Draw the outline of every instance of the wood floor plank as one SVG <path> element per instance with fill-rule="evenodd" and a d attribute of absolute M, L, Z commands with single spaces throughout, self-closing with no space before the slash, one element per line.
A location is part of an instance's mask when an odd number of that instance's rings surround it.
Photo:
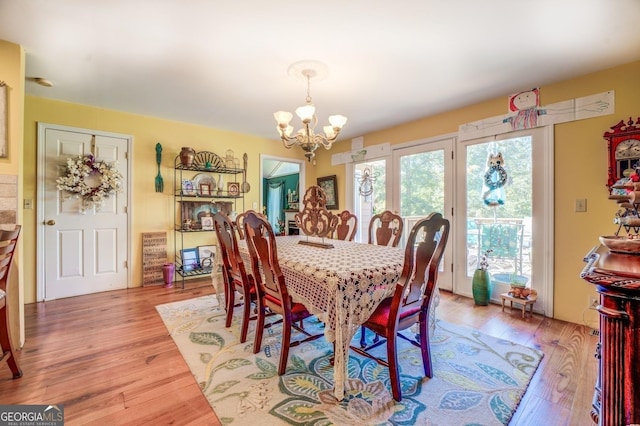
<path fill-rule="evenodd" d="M 0 369 L 0 404 L 64 404 L 66 425 L 106 425 L 220 425 L 219 420 L 205 398 L 156 311 L 156 305 L 207 295 L 215 292 L 209 279 L 189 283 L 185 289 L 156 286 L 115 291 L 27 305 L 25 309 L 26 345 L 17 353 L 25 376 L 14 381 L 8 368 Z M 511 421 L 511 425 L 588 425 L 597 362 L 593 356 L 598 338 L 589 334 L 589 327 L 546 318 L 538 314 L 523 319 L 519 309 L 502 311 L 499 305 L 476 306 L 472 299 L 441 292 L 441 301 L 437 311 L 437 317 L 450 322 L 477 328 L 484 333 L 540 349 L 545 355 Z"/>

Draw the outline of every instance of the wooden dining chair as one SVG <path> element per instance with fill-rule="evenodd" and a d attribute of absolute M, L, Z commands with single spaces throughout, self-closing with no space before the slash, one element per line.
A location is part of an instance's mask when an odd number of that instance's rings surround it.
<path fill-rule="evenodd" d="M 401 239 L 403 228 L 403 222 L 402 217 L 388 210 L 375 215 L 371 219 L 369 225 L 369 243 L 372 244 L 397 247 Z"/>
<path fill-rule="evenodd" d="M 407 240 L 402 274 L 393 295 L 383 300 L 363 326 L 383 338 L 362 349 L 351 345 L 351 349 L 360 354 L 375 360 L 382 365 L 388 367 L 393 398 L 398 402 L 402 399 L 397 351 L 397 340 L 398 336 L 421 348 L 421 352 L 425 376 L 431 378 L 433 374 L 429 338 L 429 327 L 428 323 L 431 298 L 437 282 L 438 270 L 448 239 L 450 224 L 440 213 L 431 213 L 428 217 L 416 222 Z M 386 342 L 387 352 L 386 360 L 371 354 L 370 350 Z M 400 333 L 417 323 L 419 324 L 419 339 L 415 339 Z"/>
<path fill-rule="evenodd" d="M 358 219 L 356 215 L 347 210 L 343 210 L 340 214 L 337 215 L 339 221 L 334 232 L 334 238 L 336 239 L 348 241 L 353 241 L 354 238 L 357 231 Z"/>
<path fill-rule="evenodd" d="M 254 212 L 250 212 L 245 218 L 244 222 L 247 245 L 250 253 L 253 274 L 255 278 L 258 295 L 257 301 L 258 307 L 257 321 L 254 345 L 254 353 L 258 353 L 261 349 L 266 309 L 282 316 L 282 335 L 281 354 L 278 369 L 278 375 L 285 374 L 288 357 L 289 348 L 322 337 L 323 333 L 312 335 L 301 327 L 303 320 L 312 316 L 303 304 L 293 302 L 288 292 L 284 277 L 279 264 L 275 234 L 268 221 Z M 295 342 L 291 342 L 292 327 L 306 336 Z"/>
<path fill-rule="evenodd" d="M 230 219 L 220 213 L 216 213 L 213 218 L 214 220 L 214 227 L 219 244 L 221 253 L 223 270 L 223 277 L 225 285 L 226 319 L 226 328 L 231 326 L 235 306 L 243 306 L 243 313 L 241 327 L 241 333 L 240 342 L 245 343 L 247 334 L 249 321 L 257 318 L 257 315 L 251 316 L 252 303 L 256 303 L 256 289 L 254 279 L 252 275 L 247 273 L 246 269 L 240 254 L 233 224 Z M 243 302 L 236 305 L 235 298 L 236 291 L 243 295 Z"/>
<path fill-rule="evenodd" d="M 243 240 L 245 239 L 244 228 L 244 219 L 249 212 L 253 212 L 262 217 L 266 219 L 266 215 L 263 214 L 254 210 L 247 210 L 247 211 L 240 213 L 236 216 L 235 224 L 237 233 L 238 233 L 239 239 Z"/>
<path fill-rule="evenodd" d="M 9 302 L 7 296 L 9 279 L 12 263 L 13 255 L 15 251 L 21 228 L 20 224 L 15 226 L 14 230 L 4 230 L 0 231 L 0 366 L 7 364 L 12 372 L 14 379 L 21 378 L 23 374 L 15 354 L 15 348 L 12 342 L 9 315 Z"/>

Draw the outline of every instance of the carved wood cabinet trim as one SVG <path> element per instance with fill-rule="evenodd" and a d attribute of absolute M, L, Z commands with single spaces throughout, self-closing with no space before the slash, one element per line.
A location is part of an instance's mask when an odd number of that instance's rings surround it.
<path fill-rule="evenodd" d="M 596 349 L 596 356 L 599 360 L 599 369 L 591 413 L 592 418 L 598 425 L 627 425 L 640 423 L 640 255 L 610 253 L 606 247 L 600 246 L 593 249 L 584 259 L 587 264 L 580 276 L 588 282 L 596 285 L 596 289 L 600 295 L 600 304 L 597 308 L 600 318 L 600 341 Z"/>

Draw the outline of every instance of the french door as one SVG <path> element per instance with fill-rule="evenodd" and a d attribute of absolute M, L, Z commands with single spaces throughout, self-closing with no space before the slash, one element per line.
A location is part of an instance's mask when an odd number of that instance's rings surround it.
<path fill-rule="evenodd" d="M 492 299 L 499 302 L 499 292 L 508 291 L 511 281 L 527 282 L 539 294 L 534 309 L 552 318 L 553 311 L 553 128 L 537 128 L 484 139 L 457 142 L 452 138 L 393 146 L 392 155 L 349 164 L 347 168 L 347 193 L 352 196 L 346 205 L 359 217 L 359 229 L 355 241 L 366 242 L 370 216 L 386 209 L 399 213 L 405 220 L 406 236 L 417 218 L 426 216 L 432 211 L 441 211 L 451 222 L 452 228 L 439 279 L 439 287 L 472 298 L 471 278 L 485 250 L 493 248 L 489 258 L 490 271 L 495 277 Z M 504 198 L 493 200 L 484 185 L 489 148 L 501 152 L 507 174 L 504 184 Z M 505 248 L 495 245 L 497 234 L 485 234 L 496 227 L 512 237 L 511 247 Z"/>
<path fill-rule="evenodd" d="M 534 308 L 548 316 L 552 316 L 552 298 L 553 204 L 553 164 L 550 137 L 546 128 L 538 128 L 481 139 L 458 142 L 456 152 L 456 210 L 455 257 L 455 293 L 472 296 L 471 278 L 485 256 L 492 279 L 492 301 L 499 301 L 501 293 L 508 292 L 512 283 L 526 284 L 538 292 L 538 300 Z"/>
<path fill-rule="evenodd" d="M 400 246 L 404 247 L 408 236 L 413 226 L 419 219 L 427 216 L 432 212 L 438 212 L 451 221 L 453 178 L 453 163 L 452 158 L 453 138 L 424 143 L 415 143 L 394 149 L 391 156 L 354 164 L 352 166 L 354 211 L 358 218 L 358 231 L 354 240 L 367 243 L 369 222 L 372 216 L 385 210 L 390 210 L 400 215 L 404 221 L 404 228 Z M 440 270 L 438 285 L 440 289 L 453 290 L 452 272 L 453 246 L 450 240 L 447 246 Z"/>

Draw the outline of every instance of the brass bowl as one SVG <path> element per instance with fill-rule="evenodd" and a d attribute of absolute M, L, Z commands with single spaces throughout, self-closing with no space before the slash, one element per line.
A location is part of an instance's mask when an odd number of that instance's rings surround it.
<path fill-rule="evenodd" d="M 602 244 L 608 248 L 611 252 L 615 252 L 631 254 L 640 254 L 640 238 L 636 239 L 630 239 L 626 237 L 620 236 L 600 236 L 599 239 Z"/>

